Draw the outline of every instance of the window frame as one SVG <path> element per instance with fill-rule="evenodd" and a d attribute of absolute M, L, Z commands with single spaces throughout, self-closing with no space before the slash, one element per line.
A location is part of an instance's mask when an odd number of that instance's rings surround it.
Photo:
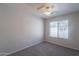
<path fill-rule="evenodd" d="M 61 32 L 59 32 L 60 30 L 59 29 L 60 25 L 59 27 L 60 21 L 62 24 L 62 21 L 67 21 L 67 29 L 69 29 L 69 28 L 68 24 L 69 26 L 69 21 L 67 20 L 62 20 L 58 21 L 53 21 L 49 22 L 49 37 L 60 38 L 61 38 L 68 39 L 69 37 L 68 36 L 68 32 L 69 30 L 67 32 L 67 38 L 66 36 L 62 36 L 62 38 L 59 33 Z M 51 35 L 51 37 L 50 34 L 51 34 L 50 31 L 51 27 L 50 23 L 52 23 L 53 22 L 57 22 L 57 36 L 55 37 Z M 64 35 L 65 35 L 65 34 L 64 33 Z M 65 37 L 66 38 L 64 38 L 64 37 Z"/>

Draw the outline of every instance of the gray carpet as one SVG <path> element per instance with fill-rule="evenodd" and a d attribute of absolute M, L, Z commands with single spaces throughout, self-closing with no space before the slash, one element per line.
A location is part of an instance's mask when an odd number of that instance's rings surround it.
<path fill-rule="evenodd" d="M 7 56 L 79 56 L 79 51 L 67 48 L 57 45 L 46 42 L 42 42 L 44 43 L 41 43 L 37 45 L 33 46 L 29 48 L 27 48 L 21 51 L 19 51 L 10 55 Z"/>

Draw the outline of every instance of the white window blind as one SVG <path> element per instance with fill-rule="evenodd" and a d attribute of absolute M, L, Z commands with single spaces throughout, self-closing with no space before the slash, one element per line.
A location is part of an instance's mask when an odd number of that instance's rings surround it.
<path fill-rule="evenodd" d="M 68 20 L 61 20 L 63 21 L 58 21 L 50 22 L 49 25 L 49 35 L 50 37 L 63 38 L 68 39 Z"/>

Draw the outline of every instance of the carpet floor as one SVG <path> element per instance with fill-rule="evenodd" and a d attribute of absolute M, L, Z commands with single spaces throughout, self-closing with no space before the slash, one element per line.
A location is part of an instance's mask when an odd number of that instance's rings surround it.
<path fill-rule="evenodd" d="M 68 48 L 67 48 L 57 45 L 46 42 L 42 42 L 44 43 L 41 43 L 31 47 L 25 49 L 12 54 L 8 55 L 9 56 L 79 56 L 79 51 Z"/>

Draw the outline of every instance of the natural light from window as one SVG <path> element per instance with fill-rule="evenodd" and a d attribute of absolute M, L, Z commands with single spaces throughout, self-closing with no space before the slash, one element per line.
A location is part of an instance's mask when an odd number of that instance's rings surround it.
<path fill-rule="evenodd" d="M 60 21 L 54 21 L 49 23 L 49 27 L 50 25 L 49 30 L 49 36 L 52 37 L 61 38 L 68 39 L 68 20 L 62 20 Z"/>

